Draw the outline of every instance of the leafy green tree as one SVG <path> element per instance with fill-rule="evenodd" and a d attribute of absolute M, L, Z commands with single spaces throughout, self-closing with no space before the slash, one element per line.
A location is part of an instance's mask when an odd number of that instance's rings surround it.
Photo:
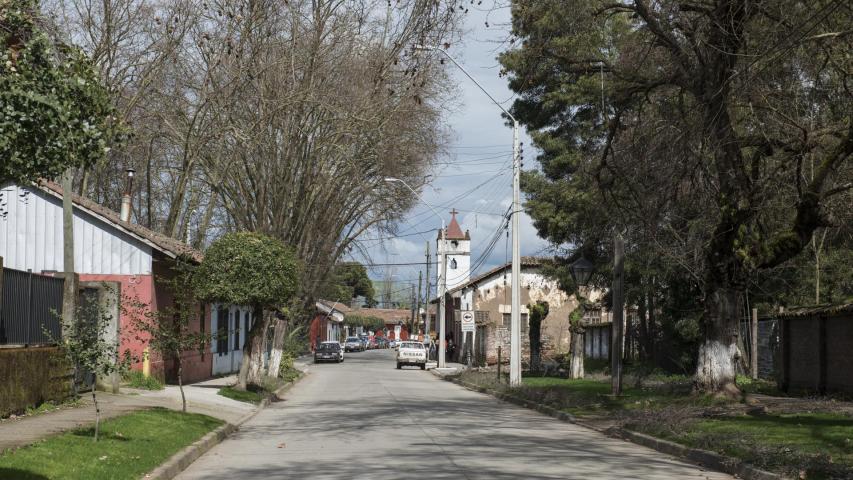
<path fill-rule="evenodd" d="M 298 292 L 300 267 L 294 252 L 280 241 L 259 233 L 239 232 L 226 234 L 215 241 L 208 249 L 202 262 L 194 274 L 194 283 L 198 297 L 205 301 L 252 306 L 254 310 L 254 320 L 243 348 L 243 359 L 238 377 L 237 388 L 245 390 L 248 384 L 258 386 L 262 384 L 262 359 L 263 345 L 270 323 L 270 317 L 265 310 L 273 309 L 287 304 Z"/>
<path fill-rule="evenodd" d="M 173 268 L 173 276 L 161 281 L 161 285 L 173 294 L 173 303 L 153 309 L 146 305 L 133 301 L 126 303 L 131 307 L 124 310 L 130 316 L 134 334 L 139 338 L 146 338 L 150 348 L 165 360 L 170 359 L 175 362 L 178 384 L 182 400 L 182 411 L 186 413 L 186 399 L 183 387 L 183 357 L 185 353 L 195 351 L 202 353 L 211 340 L 210 335 L 192 326 L 195 321 L 204 321 L 204 310 L 196 294 L 193 279 L 195 267 L 192 263 L 179 259 Z"/>
<path fill-rule="evenodd" d="M 373 284 L 368 275 L 366 268 L 362 264 L 355 262 L 341 263 L 336 265 L 325 288 L 320 292 L 320 297 L 324 299 L 349 305 L 353 298 L 360 296 L 364 296 L 366 305 L 373 307 L 376 303 Z"/>
<path fill-rule="evenodd" d="M 385 327 L 385 323 L 381 318 L 369 315 L 351 314 L 347 314 L 344 321 L 344 325 L 354 329 L 354 328 L 361 327 L 367 330 L 370 330 L 375 332 L 381 330 Z"/>
<path fill-rule="evenodd" d="M 500 57 L 512 89 L 519 94 L 512 111 L 531 131 L 544 160 L 539 201 L 550 206 L 550 219 L 576 215 L 560 208 L 577 201 L 584 207 L 578 220 L 550 225 L 559 239 L 578 237 L 586 249 L 585 239 L 600 239 L 600 225 L 626 233 L 682 269 L 701 292 L 700 340 L 694 384 L 699 391 L 736 396 L 737 330 L 747 286 L 761 272 L 787 263 L 808 245 L 815 230 L 829 223 L 823 204 L 851 188 L 849 162 L 853 149 L 853 115 L 849 107 L 850 38 L 845 33 L 851 21 L 851 11 L 835 1 L 783 0 L 769 9 L 748 0 L 717 0 L 710 2 L 580 0 L 569 9 L 559 0 L 513 2 L 513 33 L 519 46 Z M 587 200 L 591 194 L 606 207 L 607 219 L 579 231 L 559 232 L 560 225 L 584 225 L 596 207 Z"/>
<path fill-rule="evenodd" d="M 529 325 L 528 331 L 530 346 L 530 371 L 538 374 L 541 370 L 541 327 L 542 323 L 549 313 L 549 304 L 545 301 L 539 300 L 532 304 L 527 305 L 529 313 L 528 317 Z"/>
<path fill-rule="evenodd" d="M 34 180 L 40 177 L 55 178 L 70 167 L 85 167 L 104 157 L 114 134 L 112 108 L 108 92 L 100 83 L 90 60 L 78 49 L 51 36 L 52 28 L 40 14 L 38 0 L 0 0 L 0 160 L 0 184 L 8 181 L 25 182 Z"/>

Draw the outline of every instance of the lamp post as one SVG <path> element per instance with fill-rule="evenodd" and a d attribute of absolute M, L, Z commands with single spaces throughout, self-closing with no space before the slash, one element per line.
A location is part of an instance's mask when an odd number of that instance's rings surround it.
<path fill-rule="evenodd" d="M 441 273 L 441 281 L 438 285 L 439 305 L 438 317 L 439 319 L 439 338 L 438 367 L 443 369 L 446 365 L 445 360 L 445 348 L 444 339 L 446 327 L 445 326 L 445 307 L 446 277 L 446 263 L 445 248 L 440 249 L 439 254 Z M 390 183 L 400 183 L 410 190 L 420 201 L 430 208 L 434 215 L 440 219 L 441 223 L 441 234 L 442 244 L 445 240 L 445 220 L 431 205 L 424 201 L 420 194 L 416 191 L 402 179 L 391 177 L 386 177 L 384 181 Z"/>
<path fill-rule="evenodd" d="M 445 50 L 434 46 L 415 45 L 415 50 L 435 51 L 440 53 L 454 64 L 460 70 L 502 111 L 512 120 L 513 126 L 513 191 L 512 214 L 512 256 L 511 279 L 511 333 L 510 374 L 509 381 L 511 386 L 519 386 L 521 382 L 521 337 L 520 314 L 520 241 L 519 223 L 520 213 L 520 172 L 521 164 L 520 151 L 519 124 L 513 115 L 509 112 Z"/>
<path fill-rule="evenodd" d="M 578 300 L 581 311 L 581 315 L 576 324 L 569 325 L 573 338 L 572 337 L 570 378 L 576 379 L 584 377 L 584 367 L 583 363 L 584 353 L 584 331 L 582 322 L 586 301 L 581 293 L 581 289 L 586 287 L 594 270 L 594 265 L 583 257 L 581 257 L 570 266 L 570 272 L 574 282 L 576 290 L 576 296 Z"/>

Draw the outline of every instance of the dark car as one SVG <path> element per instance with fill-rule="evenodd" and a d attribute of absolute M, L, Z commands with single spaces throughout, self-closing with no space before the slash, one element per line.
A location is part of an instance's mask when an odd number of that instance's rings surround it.
<path fill-rule="evenodd" d="M 339 363 L 344 361 L 344 353 L 339 342 L 329 341 L 327 342 L 322 342 L 317 348 L 314 354 L 314 362 L 319 363 L 325 361 L 330 361 Z"/>
<path fill-rule="evenodd" d="M 386 338 L 382 337 L 375 337 L 375 340 L 376 348 L 381 349 L 389 348 L 388 347 L 388 341 Z"/>

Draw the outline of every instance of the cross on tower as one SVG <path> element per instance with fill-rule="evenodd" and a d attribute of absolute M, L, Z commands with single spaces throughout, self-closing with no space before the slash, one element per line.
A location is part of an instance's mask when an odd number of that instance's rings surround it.
<path fill-rule="evenodd" d="M 450 212 L 452 216 L 453 214 L 454 218 L 456 214 L 459 213 L 454 207 Z"/>

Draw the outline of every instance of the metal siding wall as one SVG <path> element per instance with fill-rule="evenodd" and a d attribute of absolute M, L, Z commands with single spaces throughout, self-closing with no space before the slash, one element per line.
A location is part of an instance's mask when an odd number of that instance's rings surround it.
<path fill-rule="evenodd" d="M 32 345 L 53 343 L 51 339 L 59 339 L 61 331 L 59 317 L 62 308 L 63 280 L 55 278 L 4 268 L 3 297 L 3 309 L 0 313 L 0 344 L 11 345 Z"/>
<path fill-rule="evenodd" d="M 4 264 L 9 268 L 39 272 L 47 270 L 63 271 L 62 212 L 61 200 L 35 189 L 31 190 L 11 185 L 0 190 L 5 206 L 6 218 L 0 218 L 0 256 L 4 256 Z M 151 273 L 151 247 L 106 223 L 76 208 L 74 213 L 75 247 L 75 271 L 84 274 L 118 274 L 127 275 Z"/>

